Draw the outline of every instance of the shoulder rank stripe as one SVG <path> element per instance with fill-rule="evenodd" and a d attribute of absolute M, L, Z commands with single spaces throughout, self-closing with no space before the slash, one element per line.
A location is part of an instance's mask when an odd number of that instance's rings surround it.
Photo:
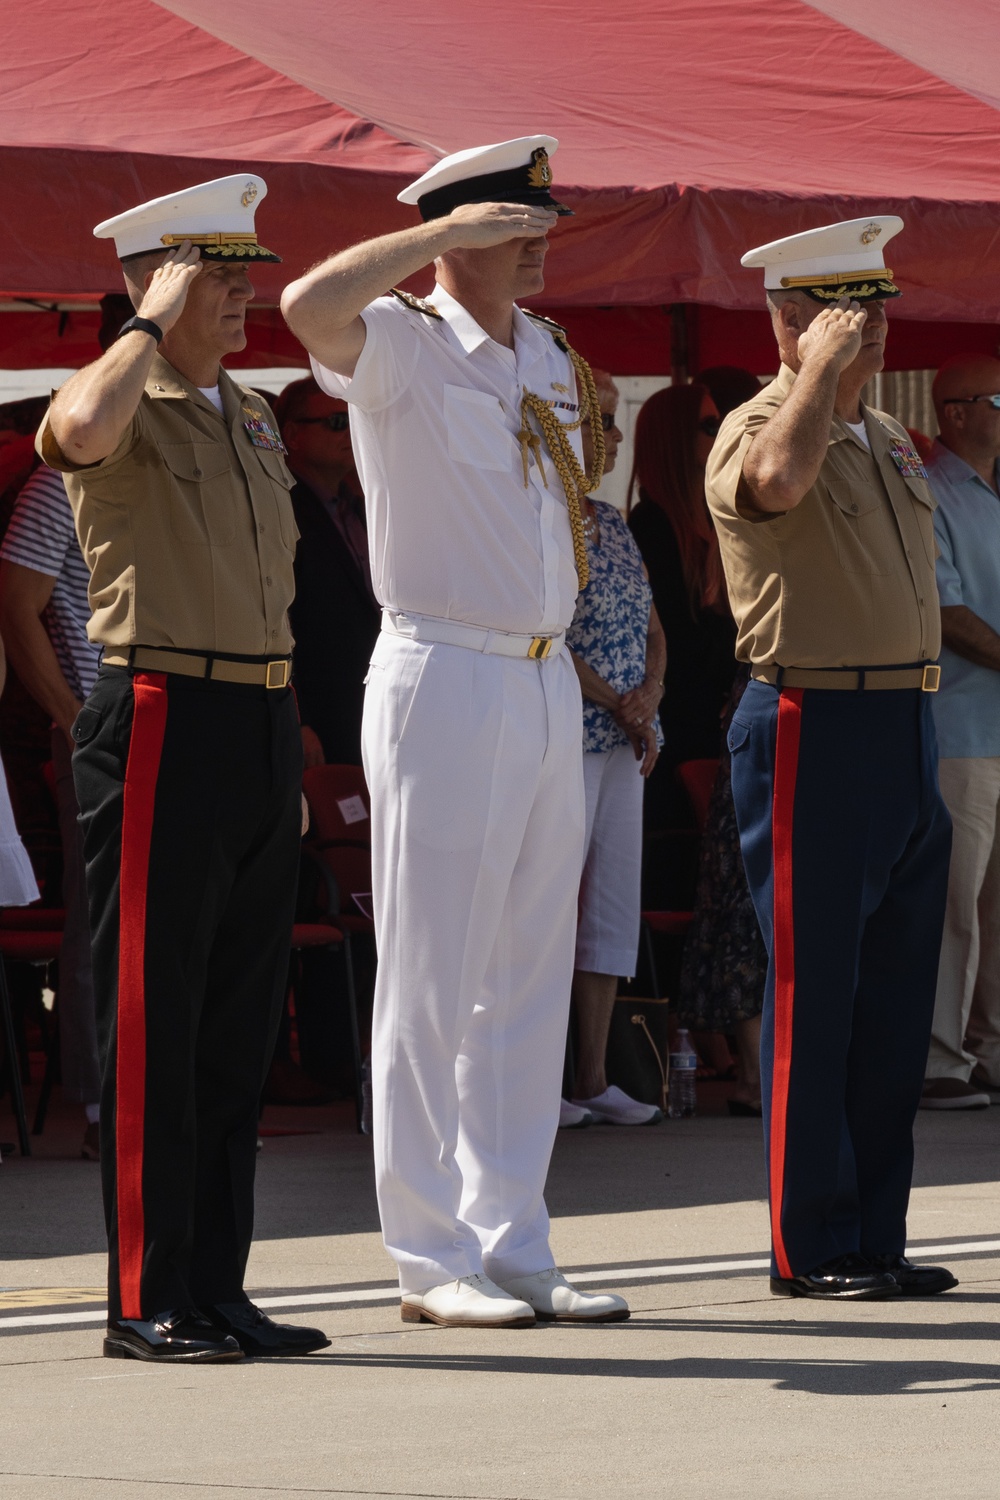
<path fill-rule="evenodd" d="M 427 315 L 442 321 L 442 315 L 431 303 L 412 294 L 398 288 L 391 288 L 391 294 L 410 309 Z"/>
<path fill-rule="evenodd" d="M 559 348 L 568 353 L 568 337 L 567 330 L 555 321 L 541 314 L 529 309 L 521 308 L 521 312 L 532 321 L 543 326 L 549 331 Z"/>

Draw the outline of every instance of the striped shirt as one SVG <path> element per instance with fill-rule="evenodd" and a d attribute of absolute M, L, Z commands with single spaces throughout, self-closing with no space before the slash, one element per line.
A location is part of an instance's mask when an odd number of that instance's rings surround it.
<path fill-rule="evenodd" d="M 89 572 L 80 549 L 62 474 L 43 464 L 34 472 L 18 496 L 0 551 L 0 558 L 56 579 L 52 593 L 41 618 L 70 691 L 81 701 L 87 697 L 96 678 L 101 649 L 87 638 L 87 626 L 91 612 L 88 597 Z"/>

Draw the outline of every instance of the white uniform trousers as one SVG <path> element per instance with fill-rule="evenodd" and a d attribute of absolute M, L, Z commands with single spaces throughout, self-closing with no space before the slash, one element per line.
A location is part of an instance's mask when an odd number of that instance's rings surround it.
<path fill-rule="evenodd" d="M 369 674 L 363 721 L 363 755 L 372 801 L 373 899 L 379 959 L 373 1022 L 372 1069 L 376 1182 L 384 1240 L 399 1269 L 401 1292 L 416 1292 L 473 1273 L 501 1277 L 532 1273 L 552 1266 L 543 1189 L 558 1120 L 583 844 L 582 727 L 580 687 L 568 652 L 542 662 L 483 654 L 463 647 L 423 643 L 383 633 L 377 642 Z"/>
<path fill-rule="evenodd" d="M 946 911 L 927 1073 L 928 1078 L 952 1077 L 968 1081 L 972 1073 L 994 1088 L 1000 1087 L 1000 757 L 941 758 L 939 769 L 940 789 L 953 821 L 953 838 Z"/>

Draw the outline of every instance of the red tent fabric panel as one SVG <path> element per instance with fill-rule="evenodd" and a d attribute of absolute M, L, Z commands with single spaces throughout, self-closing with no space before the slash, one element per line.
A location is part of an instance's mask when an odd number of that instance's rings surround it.
<path fill-rule="evenodd" d="M 0 18 L 0 168 L 5 186 L 5 232 L 0 243 L 0 293 L 104 291 L 118 285 L 112 250 L 91 237 L 93 223 L 138 201 L 242 166 L 263 173 L 271 191 L 260 212 L 261 234 L 287 257 L 285 266 L 260 272 L 259 293 L 273 302 L 282 283 L 330 250 L 414 220 L 394 195 L 441 150 L 544 128 L 563 141 L 553 164 L 560 193 L 578 212 L 554 233 L 545 301 L 565 308 L 658 306 L 681 301 L 748 310 L 760 308 L 760 277 L 739 267 L 739 254 L 756 243 L 836 218 L 882 211 L 900 212 L 908 227 L 893 243 L 891 265 L 906 288 L 898 319 L 1000 322 L 995 230 L 1000 203 L 1000 133 L 993 46 L 983 46 L 997 0 L 962 0 L 962 25 L 947 28 L 930 0 L 755 0 L 637 0 L 613 14 L 595 0 L 509 0 L 504 7 L 470 7 L 466 0 L 381 0 L 376 31 L 370 6 L 329 7 L 328 0 L 282 0 L 279 23 L 270 0 L 178 0 L 167 7 L 144 0 L 36 0 Z"/>
<path fill-rule="evenodd" d="M 903 214 L 908 229 L 894 244 L 892 265 L 911 292 L 901 317 L 995 321 L 1000 315 L 995 259 L 1000 115 L 989 105 L 935 74 L 933 46 L 921 45 L 920 63 L 903 54 L 893 38 L 906 35 L 908 8 L 893 0 L 841 6 L 849 24 L 802 0 L 670 0 L 635 0 L 613 14 L 595 0 L 509 0 L 505 6 L 468 7 L 467 0 L 438 0 L 416 8 L 406 0 L 382 0 L 375 45 L 367 10 L 340 7 L 334 45 L 324 45 L 328 0 L 284 0 L 281 26 L 273 25 L 270 0 L 168 0 L 170 10 L 262 58 L 271 67 L 399 137 L 445 150 L 544 128 L 562 141 L 554 166 L 557 185 L 580 217 L 559 233 L 563 248 L 552 260 L 549 297 L 563 305 L 696 301 L 746 309 L 759 304 L 759 276 L 738 268 L 739 253 L 756 243 L 823 222 L 880 209 Z M 972 52 L 976 38 L 957 26 L 946 50 L 951 76 Z M 997 7 L 972 0 L 980 18 Z M 516 60 L 496 86 L 502 59 Z M 985 58 L 973 70 L 983 79 Z"/>

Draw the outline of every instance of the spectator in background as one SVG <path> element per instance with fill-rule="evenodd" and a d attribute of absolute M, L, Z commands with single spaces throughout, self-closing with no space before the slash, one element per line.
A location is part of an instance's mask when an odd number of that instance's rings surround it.
<path fill-rule="evenodd" d="M 100 1080 L 84 861 L 71 764 L 71 726 L 96 680 L 100 649 L 87 638 L 89 573 L 78 544 L 72 514 L 61 474 L 42 464 L 20 492 L 0 553 L 0 626 L 13 666 L 26 689 L 52 719 L 51 748 L 63 859 L 63 900 L 66 912 L 59 973 L 59 1015 L 62 1080 L 67 1095 L 83 1105 L 87 1119 L 81 1154 L 90 1161 L 99 1159 L 99 1116 Z"/>
<path fill-rule="evenodd" d="M 1000 408 L 1000 359 L 978 356 L 953 358 L 938 371 L 932 390 L 940 431 L 929 465 L 930 482 L 938 502 L 935 521 L 943 646 L 940 689 L 933 701 L 939 746 L 940 789 L 953 819 L 953 839 L 946 912 L 930 1048 L 921 1107 L 931 1109 L 977 1108 L 990 1103 L 989 1089 L 1000 1089 Z"/>
<path fill-rule="evenodd" d="M 664 743 L 660 764 L 646 786 L 645 825 L 652 830 L 677 825 L 680 820 L 674 771 L 685 760 L 718 756 L 721 718 L 735 674 L 735 629 L 727 601 L 718 545 L 704 496 L 705 464 L 719 426 L 718 410 L 707 389 L 698 383 L 659 390 L 645 402 L 638 415 L 629 499 L 638 488 L 638 503 L 631 509 L 629 523 L 648 572 L 654 603 L 666 636 L 667 664 L 662 711 Z"/>
<path fill-rule="evenodd" d="M 730 412 L 758 395 L 761 388 L 760 380 L 747 369 L 738 366 L 720 365 L 701 371 L 694 379 L 708 390 L 717 409 L 720 421 Z"/>
<path fill-rule="evenodd" d="M 302 723 L 306 763 L 361 764 L 360 738 L 365 676 L 380 626 L 380 611 L 372 589 L 363 496 L 354 463 L 346 403 L 325 394 L 310 376 L 287 386 L 275 403 L 275 412 L 288 453 L 287 462 L 297 481 L 291 497 L 300 537 L 295 560 L 295 598 L 289 613 L 294 637 L 294 677 Z"/>
<path fill-rule="evenodd" d="M 619 977 L 634 976 L 639 938 L 643 784 L 656 762 L 660 733 L 656 712 L 663 689 L 665 643 L 638 548 L 621 514 L 612 504 L 582 496 L 581 505 L 590 579 L 579 595 L 567 640 L 583 693 L 583 754 L 586 813 L 584 859 L 572 993 L 578 1040 L 573 1101 L 562 1100 L 560 1126 L 568 1129 L 595 1120 L 618 1125 L 646 1125 L 662 1120 L 662 1110 L 634 1099 L 606 1080 L 605 1054 Z M 614 420 L 619 391 L 607 373 L 594 370 L 605 444 L 604 473 L 613 469 L 621 436 Z M 586 471 L 592 472 L 594 456 L 590 420 L 585 417 L 581 430 Z"/>
<path fill-rule="evenodd" d="M 40 463 L 18 495 L 0 552 L 0 627 L 12 665 L 25 689 L 51 719 L 51 752 L 63 863 L 63 900 L 66 916 L 59 963 L 59 1038 L 62 1081 L 66 1094 L 84 1107 L 86 1125 L 80 1155 L 98 1161 L 100 1080 L 84 861 L 71 763 L 71 726 L 96 679 L 100 652 L 87 636 L 89 572 L 78 544 L 72 513 L 61 473 Z M 101 299 L 100 349 L 108 349 L 133 309 L 127 296 L 110 294 Z"/>
<path fill-rule="evenodd" d="M 720 737 L 720 762 L 702 839 L 692 924 L 685 944 L 679 990 L 679 1020 L 697 1034 L 707 1032 L 731 1034 L 736 1042 L 737 1084 L 726 1106 L 736 1116 L 761 1116 L 760 1041 L 767 957 L 742 860 L 731 782 L 731 761 L 725 736 L 748 681 L 747 667 L 739 663 Z M 760 382 L 750 371 L 727 365 L 701 372 L 697 380 L 710 390 L 721 419 L 760 393 Z"/>

